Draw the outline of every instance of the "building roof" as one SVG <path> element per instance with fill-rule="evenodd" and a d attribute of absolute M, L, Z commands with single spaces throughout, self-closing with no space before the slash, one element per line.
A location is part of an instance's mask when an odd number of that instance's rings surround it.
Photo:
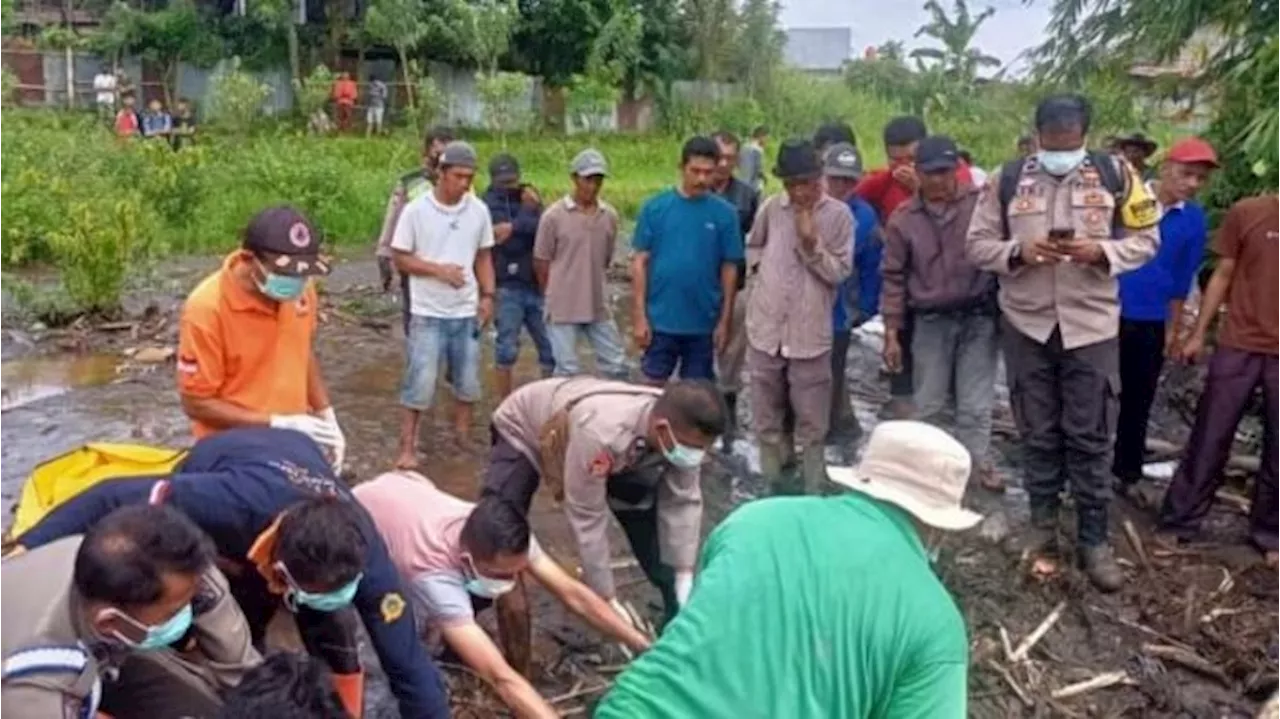
<path fill-rule="evenodd" d="M 787 65 L 797 69 L 809 71 L 839 71 L 852 54 L 852 32 L 850 27 L 830 27 L 828 28 L 790 28 L 786 30 L 786 41 L 784 51 L 784 59 Z"/>

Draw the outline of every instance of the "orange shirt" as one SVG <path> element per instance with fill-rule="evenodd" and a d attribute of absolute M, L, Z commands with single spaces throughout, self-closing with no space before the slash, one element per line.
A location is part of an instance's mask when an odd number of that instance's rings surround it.
<path fill-rule="evenodd" d="M 177 383 L 180 394 L 200 398 L 218 398 L 264 414 L 297 414 L 308 412 L 307 383 L 316 326 L 317 294 L 310 284 L 297 302 L 274 303 L 241 286 L 232 270 L 245 260 L 238 250 L 227 257 L 221 269 L 202 280 L 187 298 L 181 315 L 177 370 Z M 196 438 L 202 438 L 218 430 L 194 420 L 192 430 Z"/>
<path fill-rule="evenodd" d="M 336 80 L 333 89 L 333 97 L 339 105 L 354 105 L 358 94 L 358 88 L 357 83 L 353 80 L 350 79 L 346 80 Z"/>

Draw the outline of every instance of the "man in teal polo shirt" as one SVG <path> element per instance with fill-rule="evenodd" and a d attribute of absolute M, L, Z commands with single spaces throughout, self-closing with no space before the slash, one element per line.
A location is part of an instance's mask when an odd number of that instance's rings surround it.
<path fill-rule="evenodd" d="M 681 184 L 649 199 L 640 210 L 632 245 L 633 335 L 638 349 L 644 352 L 640 366 L 646 382 L 662 386 L 678 368 L 682 379 L 713 379 L 715 354 L 724 351 L 730 337 L 732 311 L 737 288 L 738 263 L 744 259 L 744 246 L 736 210 L 730 203 L 710 191 L 721 151 L 712 138 L 697 136 L 684 143 L 681 159 Z"/>
<path fill-rule="evenodd" d="M 734 512 L 707 538 L 692 595 L 657 643 L 622 674 L 595 714 L 596 719 L 641 719 L 665 717 L 776 717 L 960 719 L 966 716 L 968 645 L 964 623 L 950 595 L 932 571 L 927 553 L 941 531 L 972 528 L 982 517 L 960 507 L 972 461 L 962 445 L 938 428 L 915 421 L 891 421 L 875 428 L 857 468 L 828 468 L 830 479 L 855 491 L 832 497 L 780 497 L 750 502 Z"/>

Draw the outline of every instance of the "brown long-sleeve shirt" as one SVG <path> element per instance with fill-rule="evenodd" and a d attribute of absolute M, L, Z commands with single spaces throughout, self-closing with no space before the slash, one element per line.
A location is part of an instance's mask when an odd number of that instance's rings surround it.
<path fill-rule="evenodd" d="M 787 195 L 783 193 L 770 197 L 760 208 L 746 242 L 748 268 L 757 267 L 746 315 L 747 340 L 758 351 L 790 358 L 805 359 L 817 357 L 831 349 L 833 328 L 831 315 L 837 286 L 853 272 L 852 240 L 854 229 L 853 216 L 847 205 L 823 193 L 812 210 L 818 239 L 813 251 L 805 251 L 796 229 L 796 213 Z"/>
<path fill-rule="evenodd" d="M 998 299 L 1003 316 L 1016 329 L 1036 341 L 1045 344 L 1057 327 L 1065 349 L 1074 349 L 1117 337 L 1119 329 L 1118 275 L 1142 266 L 1154 256 L 1159 244 L 1158 214 L 1152 197 L 1127 164 L 1119 169 L 1127 176 L 1118 237 L 1112 238 L 1112 219 L 1116 209 L 1116 198 L 1103 186 L 1097 169 L 1083 164 L 1061 179 L 1051 176 L 1032 159 L 1024 165 L 1016 191 L 1007 209 L 1009 236 L 1005 236 L 998 182 L 989 182 L 983 190 L 968 231 L 967 254 L 977 267 L 1000 274 Z M 1019 243 L 1032 238 L 1044 238 L 1055 228 L 1073 228 L 1076 237 L 1098 240 L 1106 257 L 1106 267 L 1072 262 L 1037 264 L 1027 257 L 1010 267 L 1010 257 Z"/>
<path fill-rule="evenodd" d="M 543 379 L 520 387 L 499 405 L 492 418 L 498 433 L 538 467 L 542 467 L 539 447 L 541 430 L 556 412 L 578 399 L 569 413 L 569 434 L 564 463 L 565 512 L 579 548 L 585 582 L 602 597 L 615 596 L 608 535 L 610 513 L 606 491 L 609 476 L 632 469 L 652 448 L 643 447 L 652 408 L 661 393 L 660 389 L 587 377 Z M 662 562 L 678 569 L 693 569 L 697 559 L 702 513 L 700 470 L 686 470 L 667 464 L 657 488 L 658 532 Z"/>
<path fill-rule="evenodd" d="M 992 302 L 996 288 L 995 275 L 979 269 L 966 256 L 966 241 L 969 224 L 979 197 L 977 188 L 961 186 L 955 199 L 941 207 L 941 215 L 935 215 L 918 196 L 896 210 L 887 225 L 881 267 L 883 281 L 881 311 L 886 329 L 901 329 L 906 311 L 935 312 L 976 309 Z"/>

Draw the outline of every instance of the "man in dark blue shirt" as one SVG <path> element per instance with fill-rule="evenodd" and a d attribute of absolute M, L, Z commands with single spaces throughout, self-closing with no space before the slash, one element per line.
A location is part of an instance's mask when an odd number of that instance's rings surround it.
<path fill-rule="evenodd" d="M 544 320 L 543 297 L 536 281 L 533 264 L 533 248 L 542 211 L 541 201 L 535 189 L 521 183 L 519 166 L 515 158 L 506 153 L 493 158 L 489 166 L 491 183 L 483 198 L 491 213 L 495 242 L 493 257 L 497 286 L 495 320 L 497 332 L 494 354 L 499 399 L 507 397 L 512 388 L 512 369 L 519 355 L 519 335 L 522 326 L 527 330 L 536 348 L 543 377 L 550 376 L 554 368 L 554 360 Z"/>
<path fill-rule="evenodd" d="M 633 241 L 632 281 L 634 294 L 633 333 L 638 348 L 644 351 L 641 367 L 646 382 L 661 385 L 679 368 L 682 379 L 713 379 L 714 354 L 725 349 L 731 332 L 731 318 L 737 287 L 738 264 L 744 257 L 744 246 L 736 209 L 726 201 L 710 192 L 720 153 L 714 139 L 698 136 L 685 143 L 681 157 L 682 183 L 649 199 L 640 211 Z"/>
<path fill-rule="evenodd" d="M 854 441 L 863 433 L 853 410 L 847 389 L 846 366 L 853 328 L 860 325 L 878 312 L 881 280 L 880 264 L 883 242 L 877 213 L 872 205 L 858 196 L 854 191 L 863 174 L 861 157 L 856 148 L 849 143 L 836 143 L 825 152 L 823 165 L 828 194 L 846 203 L 854 216 L 853 250 L 854 272 L 838 289 L 833 314 L 832 370 L 833 374 L 831 415 L 827 442 Z"/>
<path fill-rule="evenodd" d="M 1112 469 L 1120 484 L 1120 492 L 1127 493 L 1141 479 L 1148 420 L 1165 358 L 1177 354 L 1184 303 L 1204 256 L 1207 239 L 1207 219 L 1202 207 L 1193 200 L 1218 163 L 1214 148 L 1200 138 L 1189 137 L 1171 146 L 1152 189 L 1161 209 L 1160 241 L 1156 256 L 1140 268 L 1119 276 L 1121 311 L 1119 338 L 1121 395 Z"/>
<path fill-rule="evenodd" d="M 437 669 L 420 642 L 398 576 L 381 537 L 346 485 L 336 478 L 328 460 L 310 437 L 291 430 L 254 427 L 226 430 L 197 442 L 171 476 L 114 479 L 101 482 L 60 506 L 15 541 L 28 550 L 84 531 L 116 508 L 132 504 L 164 504 L 180 510 L 213 539 L 232 590 L 247 619 L 255 644 L 261 645 L 267 624 L 281 603 L 293 611 L 307 651 L 324 659 L 334 672 L 334 685 L 351 715 L 360 717 L 363 683 L 354 616 L 345 607 L 355 604 L 406 719 L 438 719 L 449 716 L 446 692 Z"/>

